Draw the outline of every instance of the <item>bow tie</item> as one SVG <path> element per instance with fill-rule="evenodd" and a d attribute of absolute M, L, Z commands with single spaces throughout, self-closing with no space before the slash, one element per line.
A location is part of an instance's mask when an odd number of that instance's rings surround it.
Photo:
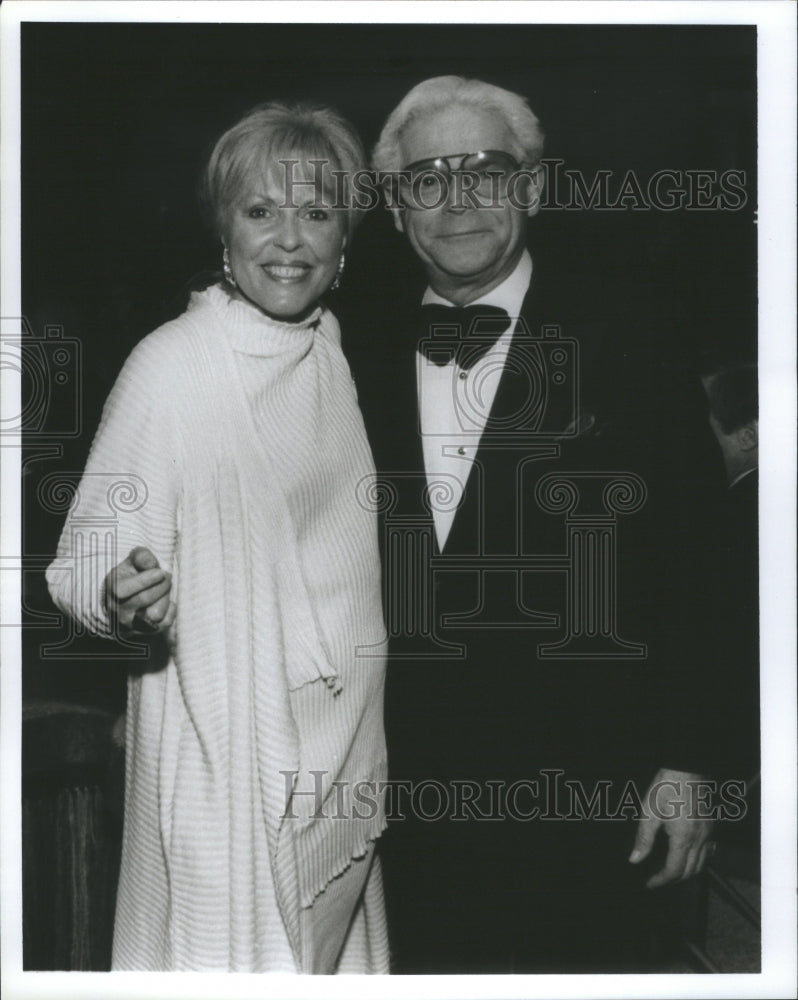
<path fill-rule="evenodd" d="M 510 317 L 504 309 L 488 305 L 473 305 L 464 307 L 448 306 L 440 304 L 428 304 L 421 307 L 419 350 L 426 358 L 439 366 L 446 366 L 453 358 L 461 368 L 468 370 L 493 347 L 497 340 L 510 327 Z"/>

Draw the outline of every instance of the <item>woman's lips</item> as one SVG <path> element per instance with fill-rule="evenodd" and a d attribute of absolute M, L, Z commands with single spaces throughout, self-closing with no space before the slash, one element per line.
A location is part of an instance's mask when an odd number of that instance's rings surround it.
<path fill-rule="evenodd" d="M 304 279 L 307 275 L 310 269 L 310 265 L 303 263 L 280 264 L 276 263 L 270 263 L 261 265 L 268 276 L 274 280 L 282 282 L 292 282 Z"/>

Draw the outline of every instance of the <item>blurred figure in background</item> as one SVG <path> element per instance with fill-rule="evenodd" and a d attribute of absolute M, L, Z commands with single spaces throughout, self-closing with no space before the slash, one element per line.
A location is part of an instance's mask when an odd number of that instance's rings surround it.
<path fill-rule="evenodd" d="M 704 381 L 710 405 L 710 424 L 721 448 L 731 493 L 737 498 L 747 497 L 752 503 L 748 511 L 756 511 L 756 504 L 758 480 L 758 414 L 757 369 L 753 364 L 720 368 L 705 376 Z"/>
<path fill-rule="evenodd" d="M 722 513 L 725 528 L 729 608 L 725 617 L 728 646 L 729 683 L 727 689 L 735 702 L 730 706 L 728 759 L 732 778 L 745 780 L 749 789 L 747 815 L 740 824 L 727 825 L 725 837 L 729 842 L 744 848 L 758 850 L 759 834 L 758 789 L 750 787 L 758 780 L 760 760 L 759 684 L 758 523 L 758 374 L 756 365 L 716 361 L 703 379 L 710 406 L 709 422 L 720 446 L 727 474 L 728 488 Z"/>

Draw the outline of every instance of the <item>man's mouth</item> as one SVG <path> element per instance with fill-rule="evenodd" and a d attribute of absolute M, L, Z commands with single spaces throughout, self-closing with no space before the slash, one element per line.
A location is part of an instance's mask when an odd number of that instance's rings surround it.
<path fill-rule="evenodd" d="M 472 238 L 476 236 L 485 234 L 487 230 L 468 230 L 470 231 L 447 233 L 443 233 L 439 235 L 438 239 L 451 239 Z"/>
<path fill-rule="evenodd" d="M 292 282 L 301 280 L 307 275 L 310 270 L 310 265 L 303 262 L 283 263 L 275 263 L 262 264 L 261 267 L 272 280 L 283 282 Z"/>

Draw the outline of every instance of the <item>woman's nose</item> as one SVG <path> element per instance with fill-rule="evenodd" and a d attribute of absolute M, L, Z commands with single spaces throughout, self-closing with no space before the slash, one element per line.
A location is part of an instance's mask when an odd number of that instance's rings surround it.
<path fill-rule="evenodd" d="M 287 251 L 291 251 L 295 250 L 300 246 L 302 241 L 300 225 L 295 213 L 289 212 L 284 212 L 281 217 L 275 239 L 275 243 L 281 248 Z"/>

